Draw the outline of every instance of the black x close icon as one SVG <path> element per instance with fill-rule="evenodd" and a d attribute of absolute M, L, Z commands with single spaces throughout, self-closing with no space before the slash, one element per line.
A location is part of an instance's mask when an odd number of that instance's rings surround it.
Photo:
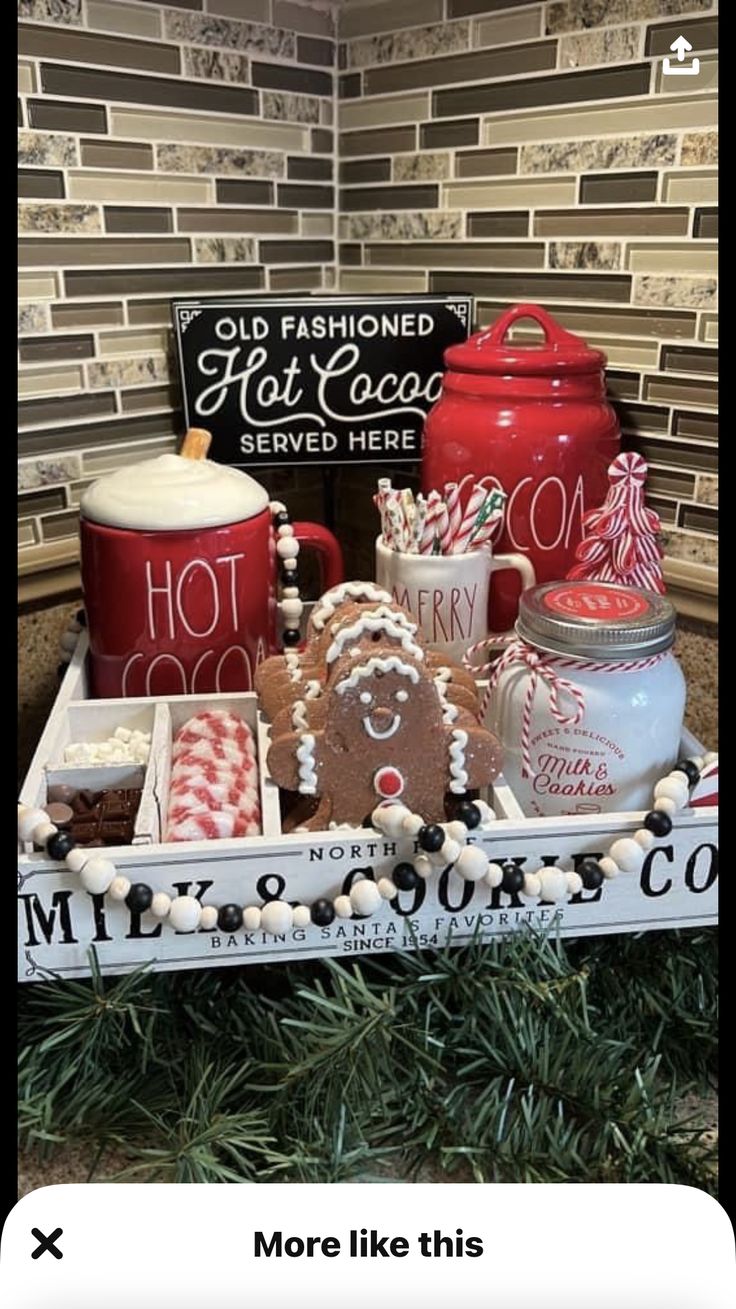
<path fill-rule="evenodd" d="M 59 1228 L 55 1229 L 49 1236 L 45 1236 L 39 1229 L 34 1227 L 32 1229 L 32 1234 L 39 1243 L 36 1249 L 32 1252 L 31 1257 L 35 1260 L 48 1251 L 52 1256 L 58 1260 L 63 1259 L 63 1253 L 57 1247 L 55 1243 L 63 1233 L 63 1229 Z"/>

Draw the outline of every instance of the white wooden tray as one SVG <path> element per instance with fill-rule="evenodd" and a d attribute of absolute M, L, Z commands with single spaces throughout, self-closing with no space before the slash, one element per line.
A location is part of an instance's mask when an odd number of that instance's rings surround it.
<path fill-rule="evenodd" d="M 164 971 L 335 955 L 382 954 L 392 950 L 462 944 L 477 935 L 484 939 L 531 927 L 552 928 L 563 935 L 578 936 L 713 924 L 717 922 L 717 808 L 703 808 L 678 814 L 671 836 L 654 844 L 639 876 L 623 874 L 595 892 L 584 891 L 565 905 L 546 905 L 465 880 L 448 870 L 386 904 L 371 919 L 337 920 L 329 927 L 294 929 L 282 937 L 242 929 L 230 937 L 217 929 L 182 935 L 120 904 L 87 895 L 75 876 L 29 846 L 18 850 L 18 975 L 21 982 L 88 975 L 90 945 L 106 973 L 124 973 L 146 963 Z M 369 870 L 378 879 L 413 852 L 413 843 L 387 841 L 369 829 L 281 835 L 278 793 L 263 765 L 269 735 L 252 694 L 103 701 L 87 699 L 86 636 L 81 637 L 20 793 L 23 804 L 45 804 L 48 775 L 58 780 L 64 745 L 74 739 L 103 739 L 120 722 L 153 731 L 153 739 L 133 845 L 106 850 L 124 876 L 170 894 L 195 894 L 205 903 L 259 903 L 276 895 L 306 903 L 348 889 L 353 879 Z M 236 710 L 257 733 L 264 834 L 260 837 L 172 844 L 159 841 L 167 796 L 171 735 L 196 710 L 216 704 Z M 526 819 L 509 787 L 500 778 L 491 797 L 499 819 L 488 832 L 470 834 L 497 863 L 511 858 L 529 872 L 542 864 L 574 868 L 586 857 L 605 854 L 615 837 L 641 826 L 642 812 Z M 683 739 L 683 753 L 703 753 L 703 747 L 687 732 Z M 92 780 L 67 766 L 61 771 L 82 786 Z M 119 764 L 109 779 L 111 785 L 124 785 Z"/>

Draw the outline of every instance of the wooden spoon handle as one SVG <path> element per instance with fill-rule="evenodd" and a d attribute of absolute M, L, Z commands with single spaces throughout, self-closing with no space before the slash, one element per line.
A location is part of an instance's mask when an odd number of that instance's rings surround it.
<path fill-rule="evenodd" d="M 190 428 L 186 434 L 180 452 L 182 457 L 194 460 L 202 460 L 206 458 L 212 440 L 211 433 L 204 429 Z"/>

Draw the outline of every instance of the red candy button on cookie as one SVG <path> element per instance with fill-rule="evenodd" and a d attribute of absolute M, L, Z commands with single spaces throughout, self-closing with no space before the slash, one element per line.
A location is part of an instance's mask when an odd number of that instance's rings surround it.
<path fill-rule="evenodd" d="M 379 768 L 374 775 L 373 784 L 377 794 L 386 799 L 392 799 L 401 795 L 405 785 L 404 779 L 399 770 L 391 766 Z"/>

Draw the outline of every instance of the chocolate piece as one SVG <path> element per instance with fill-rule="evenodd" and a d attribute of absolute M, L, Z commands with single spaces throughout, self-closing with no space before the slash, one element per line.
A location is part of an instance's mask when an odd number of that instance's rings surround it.
<path fill-rule="evenodd" d="M 73 810 L 69 804 L 58 801 L 46 804 L 45 810 L 50 821 L 54 823 L 60 829 L 68 827 L 74 816 Z"/>
<path fill-rule="evenodd" d="M 75 800 L 71 829 L 71 834 L 79 846 L 89 847 L 130 844 L 133 838 L 135 821 L 142 793 L 140 789 L 115 789 L 95 793 L 88 791 L 80 792 Z"/>

